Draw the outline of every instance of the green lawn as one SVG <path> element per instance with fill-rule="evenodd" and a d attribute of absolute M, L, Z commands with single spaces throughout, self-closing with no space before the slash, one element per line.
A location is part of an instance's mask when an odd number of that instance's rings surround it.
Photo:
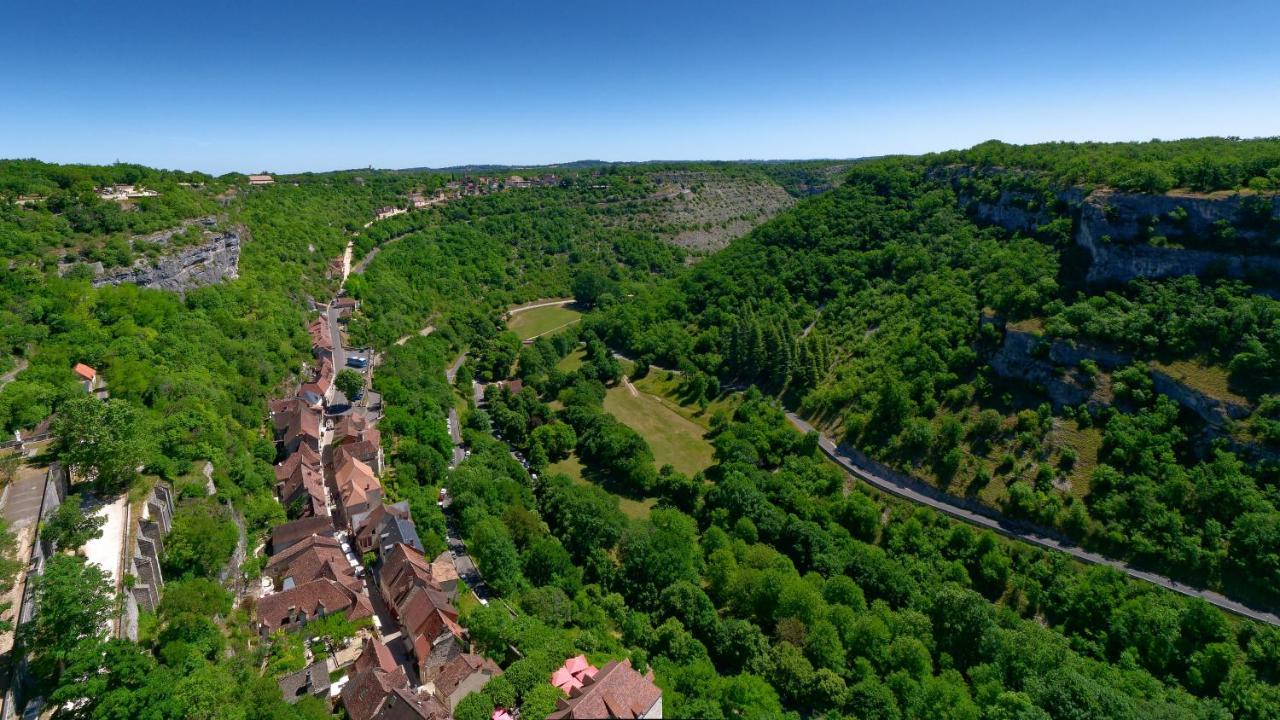
<path fill-rule="evenodd" d="M 686 404 L 678 391 L 681 376 L 666 370 L 652 368 L 645 377 L 634 382 L 637 389 L 658 399 L 669 409 L 690 421 L 708 429 L 715 414 L 721 412 L 731 415 L 742 402 L 742 394 L 735 392 L 725 393 L 707 405 L 705 409 L 693 404 Z"/>
<path fill-rule="evenodd" d="M 585 348 L 578 348 L 560 360 L 556 367 L 562 371 L 567 372 L 572 372 L 577 370 L 584 364 L 585 358 Z"/>
<path fill-rule="evenodd" d="M 566 459 L 552 464 L 547 467 L 547 472 L 563 474 L 569 476 L 575 484 L 586 486 L 593 483 L 584 477 L 584 467 L 575 455 L 571 455 Z M 656 498 L 633 499 L 610 492 L 619 499 L 619 509 L 627 516 L 633 519 L 643 519 L 648 517 L 650 511 L 656 503 Z"/>
<path fill-rule="evenodd" d="M 513 315 L 508 322 L 509 329 L 516 333 L 522 340 L 529 339 L 569 325 L 581 319 L 582 313 L 568 306 L 547 306 L 529 310 Z"/>
<path fill-rule="evenodd" d="M 644 437 L 651 447 L 658 467 L 669 464 L 681 472 L 690 475 L 707 468 L 713 463 L 713 448 L 704 438 L 705 428 L 677 412 L 661 399 L 644 392 L 631 393 L 622 383 L 608 391 L 603 405 L 606 411 Z"/>

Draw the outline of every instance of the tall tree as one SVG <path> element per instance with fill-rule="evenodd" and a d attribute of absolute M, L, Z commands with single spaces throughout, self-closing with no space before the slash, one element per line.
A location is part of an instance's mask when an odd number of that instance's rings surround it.
<path fill-rule="evenodd" d="M 132 481 L 145 455 L 140 415 L 132 405 L 122 400 L 114 399 L 102 402 L 91 396 L 85 395 L 73 398 L 62 405 L 53 427 L 56 438 L 55 454 L 75 477 L 93 480 L 105 491 L 118 491 Z"/>

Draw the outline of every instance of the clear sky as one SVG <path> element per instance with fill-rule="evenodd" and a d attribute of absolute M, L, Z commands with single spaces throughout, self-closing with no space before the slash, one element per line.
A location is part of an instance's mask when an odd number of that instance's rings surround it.
<path fill-rule="evenodd" d="M 620 160 L 848 157 L 966 147 L 993 137 L 1012 142 L 1280 135 L 1280 1 L 943 2 L 616 0 L 571 2 L 312 0 L 117 2 L 0 0 L 0 157 L 35 157 L 56 162 L 128 162 L 213 172 L 290 171 L 483 163 L 537 164 L 586 159 Z"/>

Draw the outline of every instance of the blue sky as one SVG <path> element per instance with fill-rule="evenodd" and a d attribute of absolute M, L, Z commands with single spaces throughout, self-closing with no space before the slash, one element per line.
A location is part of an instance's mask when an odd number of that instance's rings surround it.
<path fill-rule="evenodd" d="M 1280 135 L 1280 2 L 863 2 L 602 0 L 570 2 L 312 0 L 308 2 L 25 2 L 2 0 L 0 4 L 0 157 L 34 157 L 57 162 L 129 162 L 202 171 L 290 171 L 483 163 L 535 164 L 590 158 L 607 160 L 850 157 L 965 147 L 992 138 L 1015 142 Z"/>

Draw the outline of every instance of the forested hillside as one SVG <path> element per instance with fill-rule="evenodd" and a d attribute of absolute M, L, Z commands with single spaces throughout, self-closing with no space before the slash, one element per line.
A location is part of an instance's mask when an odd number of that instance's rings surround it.
<path fill-rule="evenodd" d="M 837 191 L 798 205 L 671 283 L 637 292 L 587 322 L 611 343 L 645 362 L 685 370 L 694 396 L 731 384 L 754 383 L 862 450 L 951 491 L 1054 527 L 1099 549 L 1276 607 L 1280 580 L 1276 413 L 1280 360 L 1280 302 L 1250 286 L 1249 275 L 1230 281 L 1208 264 L 1200 274 L 1103 284 L 1084 282 L 1090 258 L 1079 246 L 1083 194 L 1062 182 L 1117 182 L 1137 165 L 1155 165 L 1197 189 L 1264 188 L 1277 166 L 1279 141 L 1208 140 L 1123 146 L 980 146 L 967 152 L 860 163 Z M 1256 207 L 1225 195 L 1222 202 L 1236 214 L 1217 218 L 1215 232 L 1250 237 L 1251 246 L 1220 257 L 1264 257 L 1280 240 L 1280 212 L 1265 193 Z M 1160 234 L 1104 238 L 1098 247 L 1156 248 L 1176 265 L 1191 232 L 1176 245 Z M 954 166 L 961 162 L 1000 164 L 994 175 Z M 1017 211 L 1012 231 L 997 223 Z M 1050 197 L 1026 194 L 1031 184 Z M 995 177 L 995 194 L 982 188 Z M 1026 228 L 1028 213 L 1041 222 Z"/>
<path fill-rule="evenodd" d="M 99 490 L 143 492 L 156 477 L 173 483 L 182 500 L 166 550 L 164 602 L 140 621 L 139 642 L 103 641 L 97 629 L 112 600 L 83 561 L 64 553 L 43 593 L 53 610 L 28 639 L 39 690 L 70 717 L 321 717 L 322 703 L 284 704 L 273 679 L 306 663 L 300 635 L 260 638 L 248 628 L 252 602 L 236 605 L 217 578 L 236 548 L 238 514 L 252 549 L 285 513 L 276 498 L 266 403 L 310 361 L 307 317 L 339 287 L 344 249 L 352 247 L 350 344 L 376 348 L 387 500 L 406 500 L 426 551 L 443 551 L 448 533 L 440 490 L 447 487 L 451 522 L 496 598 L 459 607 L 473 647 L 501 664 L 506 674 L 464 700 L 455 717 L 489 717 L 496 705 L 544 718 L 560 695 L 545 679 L 574 653 L 654 669 L 668 717 L 853 717 L 866 719 L 1275 718 L 1280 704 L 1280 633 L 1209 605 L 1011 541 L 866 489 L 825 461 L 817 439 L 789 428 L 782 409 L 797 410 L 826 432 L 924 481 L 1117 556 L 1272 609 L 1280 605 L 1280 304 L 1252 262 L 1275 255 L 1280 219 L 1264 205 L 1277 167 L 1277 143 L 1207 140 L 1125 146 L 986 146 L 934 156 L 857 161 L 833 180 L 831 163 L 594 166 L 567 172 L 555 184 L 466 195 L 376 221 L 376 213 L 459 179 L 429 172 L 364 171 L 276 177 L 274 185 L 125 166 L 72 168 L 21 160 L 0 165 L 0 243 L 9 264 L 0 281 L 0 372 L 24 365 L 0 390 L 0 423 L 8 433 L 60 416 L 82 426 L 101 423 L 116 474 Z M 94 263 L 125 264 L 150 251 L 141 236 L 205 217 L 245 231 L 237 277 L 180 292 L 93 285 Z M 773 218 L 701 261 L 669 241 L 687 227 L 654 208 L 710 175 L 720 187 L 768 182 L 792 196 Z M 661 464 L 643 433 L 609 411 L 606 398 L 649 372 L 676 387 L 672 397 L 705 428 L 703 471 L 691 475 Z M 583 321 L 524 344 L 503 322 L 511 305 L 574 296 Z M 109 403 L 86 402 L 71 366 L 90 364 L 107 380 Z M 460 413 L 469 456 L 451 471 L 450 408 Z M 159 195 L 104 201 L 100 187 L 129 182 Z M 470 382 L 518 378 L 523 391 L 490 386 L 478 408 Z M 211 460 L 217 493 L 206 498 L 198 466 Z M 1151 197 L 1172 204 L 1156 218 L 1138 216 Z M 239 571 L 252 584 L 263 570 L 252 556 Z M 452 388 L 444 370 L 466 353 Z"/>

